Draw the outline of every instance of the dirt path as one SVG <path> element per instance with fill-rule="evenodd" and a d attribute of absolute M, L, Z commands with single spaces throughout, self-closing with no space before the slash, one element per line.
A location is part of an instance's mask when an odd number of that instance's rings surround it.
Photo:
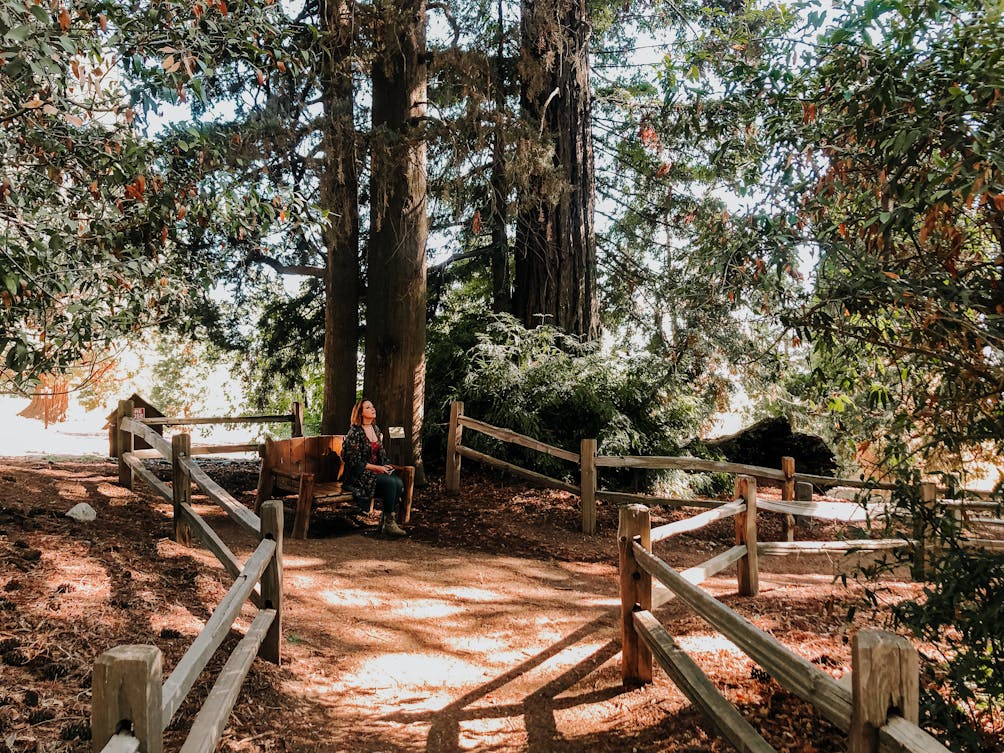
<path fill-rule="evenodd" d="M 504 752 L 717 751 L 725 747 L 702 728 L 698 715 L 658 669 L 654 684 L 628 692 L 621 685 L 611 510 L 601 511 L 601 537 L 576 533 L 573 502 L 550 493 L 473 483 L 466 500 L 448 501 L 431 488 L 417 504 L 412 538 L 386 541 L 365 530 L 285 543 L 284 666 L 254 663 L 220 750 L 344 753 L 490 751 Z M 15 751 L 87 751 L 90 668 L 102 650 L 124 643 L 154 643 L 164 651 L 165 671 L 171 671 L 231 582 L 205 549 L 181 547 L 170 540 L 169 508 L 141 489 L 135 495 L 115 485 L 115 467 L 109 463 L 0 462 L 0 589 L 0 737 Z M 765 563 L 758 599 L 737 599 L 733 572 L 704 585 L 807 658 L 839 675 L 848 660 L 846 609 L 855 596 L 832 582 L 833 562 L 803 557 Z M 806 753 L 841 749 L 840 736 L 771 682 L 758 676 L 747 658 L 672 601 L 659 612 L 681 644 L 779 751 Z M 707 559 L 731 533 L 724 527 L 678 543 L 664 555 L 682 567 Z M 167 750 L 177 749 L 213 679 L 207 671 L 167 732 Z M 197 504 L 243 560 L 255 542 L 237 532 L 215 508 Z M 75 524 L 62 514 L 77 501 L 88 501 L 99 513 L 95 524 Z M 464 548 L 442 547 L 451 538 Z"/>
<path fill-rule="evenodd" d="M 562 716 L 567 709 L 586 710 L 593 726 L 610 728 L 628 722 L 613 657 L 617 652 L 614 600 L 609 573 L 593 565 L 586 568 L 495 556 L 469 557 L 406 541 L 385 542 L 357 534 L 332 541 L 298 542 L 287 548 L 289 676 L 284 688 L 299 699 L 298 711 L 280 723 L 295 734 L 292 749 L 307 751 L 410 750 L 421 751 L 490 750 L 550 750 L 563 734 Z M 326 740 L 317 741 L 315 731 L 324 729 Z M 573 738 L 583 730 L 577 718 Z"/>

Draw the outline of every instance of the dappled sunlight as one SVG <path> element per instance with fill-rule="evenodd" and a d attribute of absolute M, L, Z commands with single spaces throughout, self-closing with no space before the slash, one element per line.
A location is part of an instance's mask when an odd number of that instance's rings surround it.
<path fill-rule="evenodd" d="M 484 750 L 496 747 L 510 749 L 515 745 L 525 744 L 526 736 L 524 720 L 516 715 L 498 718 L 485 717 L 462 721 L 458 724 L 457 735 L 457 748 L 461 750 Z"/>
<path fill-rule="evenodd" d="M 357 670 L 346 675 L 342 680 L 350 686 L 364 687 L 370 690 L 392 689 L 395 693 L 450 688 L 459 688 L 482 681 L 486 675 L 485 669 L 475 663 L 439 654 L 407 653 L 389 652 L 366 660 Z"/>
<path fill-rule="evenodd" d="M 203 629 L 205 623 L 189 610 L 178 603 L 168 603 L 161 606 L 157 613 L 150 617 L 150 628 L 158 633 L 166 629 L 175 630 L 192 639 Z"/>
<path fill-rule="evenodd" d="M 731 662 L 738 656 L 745 656 L 744 652 L 725 636 L 715 633 L 716 634 L 675 636 L 676 642 L 682 650 L 689 654 L 719 654 L 732 656 Z"/>
<path fill-rule="evenodd" d="M 88 489 L 84 484 L 77 482 L 62 481 L 56 483 L 57 494 L 69 500 L 88 500 L 90 496 Z"/>
<path fill-rule="evenodd" d="M 304 570 L 311 571 L 304 575 L 298 574 L 297 577 L 305 578 L 305 583 L 313 583 L 319 574 L 316 570 L 326 564 L 323 559 L 315 557 L 290 556 L 284 550 L 283 567 L 284 571 Z"/>
<path fill-rule="evenodd" d="M 806 586 L 816 588 L 829 585 L 838 585 L 833 574 L 823 573 L 800 573 L 796 574 L 772 572 L 766 573 L 761 569 L 760 581 L 761 587 L 773 585 L 784 587 L 797 587 Z"/>
<path fill-rule="evenodd" d="M 697 713 L 658 666 L 652 685 L 628 690 L 621 682 L 616 556 L 596 563 L 522 559 L 471 551 L 447 552 L 409 538 L 391 541 L 365 529 L 350 534 L 289 541 L 284 551 L 282 666 L 254 662 L 233 723 L 246 729 L 263 729 L 256 720 L 267 719 L 273 738 L 280 729 L 293 750 L 312 753 L 348 751 L 545 753 L 549 751 L 631 750 L 636 740 L 648 740 L 647 751 L 677 737 L 671 715 Z M 146 490 L 142 496 L 110 485 L 126 505 L 97 500 L 105 528 L 60 521 L 65 559 L 53 559 L 48 534 L 36 534 L 41 563 L 36 581 L 15 575 L 11 593 L 38 593 L 37 614 L 61 643 L 67 635 L 87 665 L 114 641 L 91 639 L 113 630 L 117 642 L 153 643 L 163 650 L 165 674 L 174 668 L 234 580 L 201 543 L 188 548 L 171 540 L 170 506 Z M 853 595 L 834 580 L 827 557 L 777 558 L 780 572 L 762 572 L 760 597 L 738 597 L 733 567 L 705 581 L 704 589 L 826 670 L 847 665 L 842 616 Z M 725 692 L 755 698 L 746 688 L 754 664 L 676 598 L 662 610 L 678 643 Z M 103 477 L 43 472 L 37 488 L 67 503 L 110 481 L 112 466 Z M 246 561 L 258 541 L 215 507 L 197 505 L 241 563 Z M 254 607 L 246 603 L 225 641 L 233 646 L 256 614 Z M 231 745 L 234 753 L 262 750 L 256 732 Z M 682 552 L 688 566 L 705 552 Z M 122 530 L 130 532 L 130 547 L 120 543 Z"/>
<path fill-rule="evenodd" d="M 95 491 L 102 496 L 106 498 L 115 498 L 129 496 L 131 492 L 117 485 L 105 482 L 101 482 L 95 487 Z"/>
<path fill-rule="evenodd" d="M 478 653 L 493 657 L 493 661 L 502 664 L 511 663 L 525 658 L 525 652 L 521 650 L 511 650 L 511 643 L 504 638 L 510 634 L 501 634 L 464 635 L 446 636 L 443 640 L 443 646 L 456 653 Z"/>
<path fill-rule="evenodd" d="M 588 597 L 578 596 L 574 605 L 581 608 L 602 610 L 607 609 L 619 609 L 620 605 L 619 598 L 607 598 L 592 596 Z"/>
<path fill-rule="evenodd" d="M 52 558 L 52 567 L 46 574 L 45 585 L 46 591 L 53 592 L 60 590 L 72 590 L 75 606 L 87 611 L 108 602 L 110 590 L 110 579 L 105 568 L 100 562 L 85 556 L 80 556 L 72 559 L 64 556 L 59 558 Z"/>
<path fill-rule="evenodd" d="M 466 586 L 453 586 L 445 588 L 442 592 L 444 596 L 452 596 L 456 598 L 474 602 L 492 602 L 498 599 L 499 595 L 498 591 L 489 590 L 481 588 Z"/>
<path fill-rule="evenodd" d="M 333 607 L 376 607 L 382 602 L 379 595 L 367 590 L 357 589 L 345 589 L 331 590 L 317 591 L 318 598 L 326 604 Z"/>
<path fill-rule="evenodd" d="M 408 540 L 389 542 L 356 537 L 312 544 L 310 554 L 326 559 L 312 574 L 306 568 L 286 577 L 288 610 L 284 628 L 292 635 L 325 634 L 324 642 L 290 644 L 286 688 L 314 700 L 329 718 L 357 725 L 364 719 L 367 733 L 394 743 L 395 749 L 437 751 L 512 749 L 513 740 L 527 740 L 526 715 L 545 713 L 555 705 L 572 708 L 596 702 L 599 717 L 615 711 L 604 707 L 603 701 L 622 693 L 617 672 L 576 685 L 599 667 L 616 661 L 616 581 L 580 576 L 554 563 L 528 562 L 509 557 L 441 557 L 425 546 Z M 316 653 L 330 654 L 330 666 L 321 672 L 309 671 Z M 360 549 L 377 544 L 386 560 L 357 556 Z M 552 699 L 559 693 L 567 696 L 557 703 Z"/>
<path fill-rule="evenodd" d="M 432 599 L 413 599 L 402 602 L 395 606 L 389 607 L 389 611 L 395 615 L 403 615 L 419 619 L 435 619 L 455 615 L 464 611 L 463 606 L 458 603 L 451 605 L 444 602 Z"/>

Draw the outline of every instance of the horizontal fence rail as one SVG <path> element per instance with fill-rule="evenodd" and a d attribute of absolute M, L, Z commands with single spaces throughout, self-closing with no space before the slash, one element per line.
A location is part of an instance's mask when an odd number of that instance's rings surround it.
<path fill-rule="evenodd" d="M 134 436 L 138 436 L 148 443 L 166 460 L 170 461 L 172 457 L 171 444 L 160 435 L 141 422 L 131 418 L 123 417 L 120 423 L 120 430 L 127 432 Z M 131 441 L 128 447 L 132 448 Z"/>
<path fill-rule="evenodd" d="M 260 522 L 257 515 L 247 508 L 216 482 L 191 458 L 183 457 L 180 461 L 181 466 L 189 473 L 193 482 L 220 507 L 226 512 L 228 516 L 248 532 L 256 535 L 259 531 Z"/>
<path fill-rule="evenodd" d="M 855 540 L 823 541 L 799 541 L 757 542 L 757 549 L 758 553 L 769 555 L 804 554 L 835 552 L 877 551 L 881 550 L 907 548 L 915 545 L 916 541 L 908 539 L 857 539 Z"/>
<path fill-rule="evenodd" d="M 842 522 L 865 522 L 878 519 L 882 517 L 896 512 L 897 508 L 892 505 L 883 504 L 869 505 L 861 505 L 851 502 L 792 502 L 769 500 L 762 500 L 757 503 L 759 509 L 780 513 L 810 517 Z"/>
<path fill-rule="evenodd" d="M 216 748 L 251 665 L 277 616 L 276 610 L 266 609 L 259 613 L 221 671 L 217 682 L 212 689 L 196 718 L 180 753 L 212 753 Z"/>
<path fill-rule="evenodd" d="M 597 456 L 595 460 L 597 467 L 653 469 L 669 469 L 721 473 L 744 474 L 764 479 L 782 481 L 786 478 L 781 470 L 721 461 L 715 461 L 686 456 Z"/>
<path fill-rule="evenodd" d="M 515 465 L 501 460 L 485 453 L 462 446 L 457 451 L 460 456 L 479 461 L 488 465 L 511 473 L 518 476 L 532 481 L 547 488 L 554 488 L 577 494 L 581 491 L 579 487 L 545 475 Z"/>
<path fill-rule="evenodd" d="M 461 426 L 472 429 L 491 437 L 537 451 L 575 463 L 579 462 L 580 454 L 552 446 L 516 432 L 502 428 L 465 416 L 461 416 L 459 422 Z"/>
<path fill-rule="evenodd" d="M 190 455 L 203 455 L 260 452 L 264 445 L 257 442 L 213 445 L 192 445 L 190 449 Z M 134 450 L 132 455 L 144 459 L 160 459 L 165 458 L 160 451 L 153 449 L 145 449 L 143 450 Z"/>
<path fill-rule="evenodd" d="M 276 423 L 292 423 L 295 419 L 295 414 L 275 414 L 273 415 L 225 416 L 215 417 L 155 417 L 138 419 L 143 423 L 149 426 L 174 426 L 220 424 Z"/>
<path fill-rule="evenodd" d="M 722 505 L 722 500 L 702 498 L 679 498 L 661 497 L 647 494 L 611 491 L 606 489 L 597 489 L 596 497 L 615 504 L 643 504 L 650 506 L 683 507 L 713 508 Z"/>
<path fill-rule="evenodd" d="M 654 543 L 676 535 L 700 529 L 715 521 L 734 516 L 746 509 L 745 502 L 738 501 L 730 503 L 722 504 L 707 512 L 652 529 L 651 534 L 651 539 Z"/>

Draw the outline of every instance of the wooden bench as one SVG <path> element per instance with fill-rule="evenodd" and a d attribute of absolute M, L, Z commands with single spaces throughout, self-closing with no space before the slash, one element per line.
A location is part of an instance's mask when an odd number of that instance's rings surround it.
<path fill-rule="evenodd" d="M 256 513 L 264 502 L 275 497 L 276 491 L 297 495 L 296 510 L 291 538 L 305 539 L 313 506 L 320 504 L 349 507 L 356 512 L 364 512 L 355 504 L 351 492 L 343 491 L 341 481 L 344 470 L 341 454 L 344 435 L 322 435 L 278 440 L 266 438 L 264 448 L 255 505 Z M 415 468 L 411 466 L 394 466 L 404 482 L 404 495 L 396 515 L 399 523 L 407 523 L 410 519 Z M 373 499 L 368 510 L 373 512 Z"/>

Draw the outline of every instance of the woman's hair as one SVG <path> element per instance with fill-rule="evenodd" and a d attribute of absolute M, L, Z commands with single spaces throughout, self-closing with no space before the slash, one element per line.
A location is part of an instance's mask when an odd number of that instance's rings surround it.
<path fill-rule="evenodd" d="M 367 398 L 362 398 L 353 407 L 350 417 L 350 426 L 361 426 L 363 422 L 362 412 L 364 403 L 372 401 Z"/>

